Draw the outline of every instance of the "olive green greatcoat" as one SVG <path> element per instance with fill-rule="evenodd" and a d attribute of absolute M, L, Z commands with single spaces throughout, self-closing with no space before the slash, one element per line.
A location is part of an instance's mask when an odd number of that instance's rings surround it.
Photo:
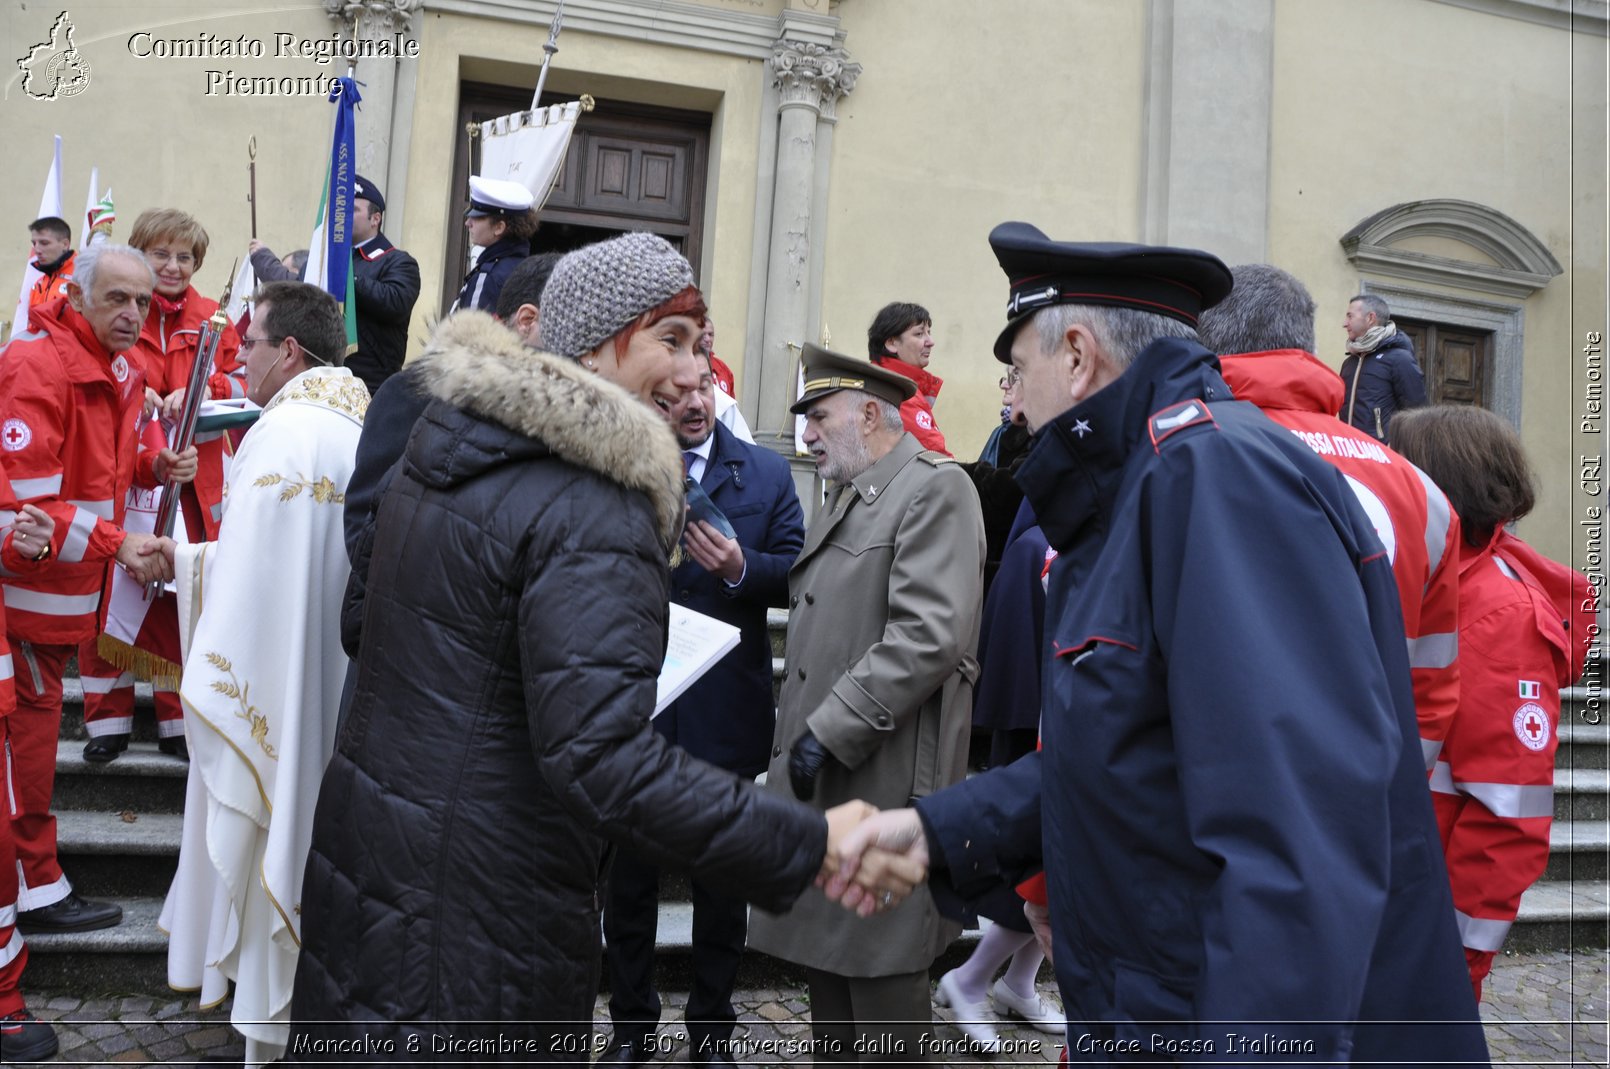
<path fill-rule="evenodd" d="M 959 780 L 965 771 L 978 638 L 985 538 L 978 496 L 960 465 L 940 454 L 925 451 L 909 433 L 859 478 L 835 490 L 808 529 L 804 548 L 790 572 L 790 610 L 783 686 L 767 782 L 772 791 L 791 793 L 787 764 L 790 748 L 808 726 L 835 758 L 818 777 L 813 803 L 823 809 L 859 797 L 882 809 L 897 808 Z M 843 976 L 874 977 L 925 970 L 960 929 L 939 916 L 925 887 L 891 911 L 866 919 L 855 917 L 810 887 L 787 915 L 753 912 L 748 944 L 782 959 Z"/>

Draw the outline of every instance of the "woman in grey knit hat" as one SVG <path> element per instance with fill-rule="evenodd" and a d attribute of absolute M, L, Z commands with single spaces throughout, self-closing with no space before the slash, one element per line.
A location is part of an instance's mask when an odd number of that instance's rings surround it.
<path fill-rule="evenodd" d="M 463 311 L 442 323 L 421 361 L 421 380 L 431 397 L 379 507 L 371 560 L 353 563 L 368 579 L 354 701 L 322 784 L 301 904 L 304 940 L 293 995 L 291 1061 L 349 1057 L 344 1050 L 385 1050 L 383 1061 L 441 1059 L 446 1051 L 545 1061 L 588 1061 L 600 961 L 599 897 L 609 843 L 618 843 L 725 887 L 770 910 L 784 910 L 824 867 L 829 841 L 862 814 L 852 806 L 822 814 L 687 756 L 648 728 L 665 647 L 668 566 L 683 520 L 682 462 L 667 419 L 695 378 L 693 353 L 705 311 L 687 262 L 659 237 L 632 234 L 570 253 L 556 267 L 542 298 L 542 338 L 558 355 L 531 352 L 484 314 Z"/>

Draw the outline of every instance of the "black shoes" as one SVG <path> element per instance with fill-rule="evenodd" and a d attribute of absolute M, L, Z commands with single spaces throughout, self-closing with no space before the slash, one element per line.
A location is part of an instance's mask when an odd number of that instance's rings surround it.
<path fill-rule="evenodd" d="M 112 927 L 121 921 L 123 912 L 121 907 L 113 903 L 97 902 L 83 899 L 75 892 L 70 892 L 66 897 L 48 906 L 17 912 L 17 925 L 24 933 L 41 934 L 90 931 Z"/>
<path fill-rule="evenodd" d="M 630 1043 L 619 1043 L 597 1060 L 599 1064 L 630 1066 L 634 1069 L 640 1069 L 652 1058 L 652 1053 L 644 1048 Z"/>
<path fill-rule="evenodd" d="M 58 1052 L 59 1044 L 53 1028 L 50 1024 L 39 1020 L 26 1010 L 21 1010 L 0 1019 L 0 1063 L 11 1064 L 43 1061 L 52 1057 Z"/>
<path fill-rule="evenodd" d="M 83 758 L 92 763 L 109 763 L 127 750 L 130 736 L 125 733 L 92 737 L 86 744 L 83 751 Z M 159 751 L 188 762 L 189 758 L 186 741 L 183 736 L 161 738 L 158 743 Z"/>
<path fill-rule="evenodd" d="M 83 758 L 92 763 L 108 763 L 127 750 L 129 739 L 127 732 L 122 734 L 111 734 L 92 737 L 86 744 L 83 751 Z"/>

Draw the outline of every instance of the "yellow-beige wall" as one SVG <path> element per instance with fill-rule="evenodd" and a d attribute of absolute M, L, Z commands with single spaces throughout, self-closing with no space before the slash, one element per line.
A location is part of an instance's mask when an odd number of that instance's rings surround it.
<path fill-rule="evenodd" d="M 893 299 L 922 303 L 934 317 L 935 350 L 929 370 L 947 380 L 935 416 L 953 454 L 972 460 L 998 421 L 1001 396 L 996 384 L 1003 370 L 990 351 L 1004 320 L 1006 286 L 986 240 L 991 229 L 1003 220 L 1029 220 L 1057 238 L 1135 241 L 1139 210 L 1146 5 L 1119 0 L 1074 5 L 1058 0 L 1017 0 L 988 15 L 968 0 L 883 1 L 840 6 L 849 53 L 866 68 L 856 88 L 837 108 L 822 318 L 837 351 L 865 356 L 867 328 L 878 309 Z"/>
<path fill-rule="evenodd" d="M 984 239 L 996 222 L 1025 218 L 1059 239 L 1139 240 L 1146 222 L 1143 191 L 1161 164 L 1147 155 L 1150 2 L 1132 0 L 699 0 L 717 13 L 836 15 L 850 56 L 864 68 L 855 90 L 839 102 L 830 153 L 820 320 L 835 349 L 861 354 L 870 317 L 888 299 L 918 300 L 933 311 L 937 341 L 933 369 L 947 380 L 937 417 L 957 456 L 972 457 L 997 421 L 999 368 L 990 355 L 1006 289 Z M 1266 259 L 1301 276 L 1319 301 L 1319 355 L 1340 363 L 1342 305 L 1365 279 L 1479 300 L 1478 294 L 1359 273 L 1337 243 L 1361 219 L 1399 202 L 1442 197 L 1473 201 L 1513 217 L 1548 247 L 1567 272 L 1525 302 L 1522 431 L 1545 484 L 1540 508 L 1522 531 L 1550 553 L 1570 552 L 1578 458 L 1602 447 L 1577 431 L 1583 338 L 1605 322 L 1605 36 L 1542 25 L 1436 0 L 1273 0 L 1267 158 L 1268 193 Z M 207 95 L 206 70 L 303 77 L 342 71 L 307 59 L 138 59 L 128 47 L 131 35 L 238 37 L 328 37 L 335 27 L 315 0 L 140 3 L 80 0 L 70 10 L 92 79 L 84 94 L 50 103 L 28 100 L 11 74 L 0 108 L 7 149 L 0 157 L 0 229 L 17 269 L 0 272 L 0 295 L 17 282 L 53 132 L 64 135 L 64 207 L 76 230 L 91 164 L 116 194 L 122 237 L 141 208 L 175 204 L 195 213 L 212 232 L 213 250 L 196 284 L 214 294 L 247 240 L 246 141 L 257 139 L 260 235 L 280 252 L 303 245 L 312 219 L 333 109 L 322 98 Z M 721 350 L 745 377 L 738 341 L 752 333 L 751 278 L 767 269 L 755 256 L 757 195 L 762 193 L 770 72 L 764 60 L 590 32 L 571 22 L 549 83 L 554 90 L 706 111 L 713 117 L 701 279 L 722 329 Z M 442 289 L 449 229 L 460 225 L 461 191 L 449 188 L 462 80 L 532 86 L 547 26 L 426 9 L 413 24 L 420 55 L 399 65 L 406 188 L 387 233 L 419 259 L 424 279 L 412 337 L 421 338 Z M 0 5 L 0 41 L 42 40 L 56 9 Z M 1403 247 L 1484 262 L 1482 255 L 1447 239 L 1419 238 Z M 1195 179 L 1234 192 L 1237 174 L 1203 174 Z"/>
<path fill-rule="evenodd" d="M 307 245 L 317 211 L 319 188 L 327 162 L 334 107 L 321 96 L 250 97 L 208 93 L 207 70 L 234 71 L 237 76 L 310 77 L 344 75 L 344 63 L 274 57 L 277 33 L 291 33 L 295 40 L 327 38 L 336 27 L 319 5 L 290 0 L 265 3 L 242 0 L 129 3 L 122 0 L 74 0 L 69 9 L 76 46 L 91 68 L 86 89 L 74 97 L 41 102 L 25 96 L 13 61 L 32 43 L 46 39 L 60 6 L 0 4 L 0 39 L 8 46 L 1 71 L 0 128 L 5 146 L 0 158 L 0 316 L 9 320 L 28 245 L 27 224 L 34 218 L 51 157 L 51 135 L 63 135 L 63 206 L 78 243 L 91 166 L 99 167 L 102 188 L 111 187 L 118 214 L 113 240 L 125 241 L 141 209 L 178 206 L 196 216 L 209 232 L 211 248 L 193 283 L 215 298 L 227 283 L 231 260 L 245 256 L 250 233 L 248 141 L 257 139 L 258 235 L 281 254 Z M 140 58 L 132 53 L 148 49 L 141 32 L 163 39 L 244 36 L 265 42 L 263 59 Z"/>
<path fill-rule="evenodd" d="M 1344 355 L 1341 321 L 1347 300 L 1369 279 L 1429 293 L 1524 306 L 1521 432 L 1542 484 L 1538 508 L 1519 530 L 1546 552 L 1565 556 L 1572 544 L 1571 491 L 1578 447 L 1569 429 L 1576 400 L 1571 382 L 1573 339 L 1584 329 L 1572 307 L 1573 271 L 1603 272 L 1603 238 L 1577 249 L 1584 209 L 1604 220 L 1604 39 L 1438 3 L 1404 3 L 1391 0 L 1318 0 L 1276 4 L 1268 260 L 1301 276 L 1319 303 L 1317 338 L 1321 358 L 1338 367 Z M 1345 256 L 1337 239 L 1381 208 L 1430 197 L 1472 201 L 1508 215 L 1544 243 L 1567 272 L 1527 300 L 1361 273 Z M 1430 238 L 1399 246 L 1488 264 L 1491 260 L 1466 244 Z M 1390 27 L 1379 63 L 1359 63 L 1367 27 Z M 1598 168 L 1597 189 L 1571 189 L 1583 168 Z M 1588 71 L 1572 67 L 1598 67 L 1596 89 Z"/>

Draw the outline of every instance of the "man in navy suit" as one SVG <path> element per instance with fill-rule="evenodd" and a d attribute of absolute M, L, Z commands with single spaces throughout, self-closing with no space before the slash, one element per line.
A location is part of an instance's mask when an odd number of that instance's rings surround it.
<path fill-rule="evenodd" d="M 729 539 L 708 522 L 690 522 L 683 541 L 685 559 L 672 573 L 671 598 L 690 608 L 740 628 L 740 643 L 653 721 L 656 731 L 697 757 L 741 775 L 756 777 L 768 767 L 775 718 L 771 649 L 766 627 L 766 607 L 786 604 L 788 571 L 803 546 L 803 517 L 787 461 L 767 449 L 743 442 L 717 421 L 708 352 L 700 352 L 700 388 L 687 397 L 675 427 L 690 479 L 697 482 L 732 524 L 738 538 Z M 658 911 L 659 869 L 648 859 L 624 850 L 617 853 L 610 878 L 604 920 L 615 1042 L 603 1062 L 639 1066 L 653 1056 L 661 1005 L 652 978 Z M 686 1009 L 691 1063 L 698 1065 L 733 1063 L 730 1040 L 736 1019 L 731 997 L 747 932 L 747 909 L 742 901 L 694 879 L 692 951 L 694 978 Z"/>

